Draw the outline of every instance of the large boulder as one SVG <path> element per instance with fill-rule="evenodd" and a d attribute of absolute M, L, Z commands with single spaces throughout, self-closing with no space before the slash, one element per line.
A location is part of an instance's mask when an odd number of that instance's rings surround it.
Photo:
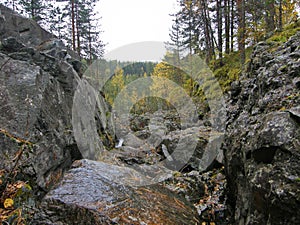
<path fill-rule="evenodd" d="M 20 143 L 30 142 L 32 145 L 26 152 L 22 158 L 21 164 L 24 164 L 24 172 L 37 177 L 37 181 L 40 186 L 46 189 L 54 181 L 52 177 L 58 177 L 64 168 L 70 166 L 73 160 L 81 157 L 73 137 L 71 120 L 73 99 L 74 92 L 77 84 L 80 80 L 79 76 L 70 64 L 63 60 L 59 61 L 40 54 L 42 53 L 33 49 L 33 56 L 20 59 L 15 59 L 9 54 L 0 53 L 0 63 L 1 67 L 0 76 L 1 103 L 0 124 L 2 134 L 0 142 L 5 144 L 6 147 L 0 149 L 2 155 L 6 155 L 6 158 L 1 157 L 1 167 L 7 169 L 14 167 L 8 160 L 14 158 L 20 147 L 16 147 L 16 143 L 19 139 L 24 141 Z M 18 43 L 16 39 L 9 37 L 11 45 L 13 40 Z M 24 156 L 29 153 L 30 155 L 26 160 Z M 45 60 L 49 63 L 44 64 Z"/>
<path fill-rule="evenodd" d="M 240 81 L 233 84 L 228 105 L 228 116 L 224 147 L 229 190 L 229 199 L 235 211 L 236 224 L 297 224 L 300 220 L 300 196 L 299 185 L 300 169 L 299 165 L 300 161 L 300 102 L 298 81 L 300 76 L 300 33 L 295 34 L 288 42 L 274 50 L 272 43 L 262 42 L 255 46 L 247 71 L 242 76 Z"/>
<path fill-rule="evenodd" d="M 73 130 L 72 111 L 74 104 L 74 95 L 83 96 L 90 100 L 96 93 L 84 92 L 80 89 L 88 82 L 80 78 L 84 68 L 75 53 L 67 49 L 63 42 L 44 30 L 33 21 L 20 16 L 0 4 L 1 14 L 0 20 L 5 20 L 5 26 L 0 25 L 0 128 L 0 155 L 0 168 L 10 171 L 16 166 L 21 172 L 33 178 L 41 189 L 46 191 L 61 178 L 64 171 L 69 168 L 73 161 L 84 157 L 79 149 Z M 108 109 L 103 97 L 99 94 L 100 106 L 91 113 L 98 129 L 102 131 L 107 127 L 108 121 L 103 117 Z M 101 109 L 105 111 L 100 113 Z"/>
<path fill-rule="evenodd" d="M 34 20 L 26 18 L 18 14 L 17 13 L 1 4 L 0 5 L 0 33 L 1 41 L 5 38 L 11 37 L 15 37 L 28 46 L 37 46 L 43 42 L 55 37 L 54 35 L 48 32 L 39 26 Z"/>
<path fill-rule="evenodd" d="M 126 167 L 122 167 L 100 162 L 85 160 L 81 160 L 75 162 L 70 170 L 65 174 L 64 178 L 56 188 L 48 193 L 43 200 L 40 212 L 36 214 L 34 224 L 89 224 L 93 225 L 112 224 L 188 224 L 197 224 L 197 216 L 196 209 L 184 199 L 177 196 L 172 192 L 158 184 L 144 187 L 135 187 L 130 184 L 133 180 L 135 184 L 139 179 L 147 179 L 134 170 Z"/>

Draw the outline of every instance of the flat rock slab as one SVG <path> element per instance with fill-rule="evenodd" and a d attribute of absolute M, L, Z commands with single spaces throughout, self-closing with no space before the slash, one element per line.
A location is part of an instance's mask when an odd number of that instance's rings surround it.
<path fill-rule="evenodd" d="M 35 224 L 94 224 L 137 224 L 141 225 L 160 224 L 198 224 L 197 215 L 194 207 L 185 200 L 181 198 L 174 193 L 158 184 L 147 186 L 133 187 L 125 180 L 136 179 L 143 179 L 134 169 L 109 164 L 105 163 L 86 160 L 74 161 L 72 169 L 66 174 L 56 189 L 49 192 L 45 197 L 41 205 L 41 211 L 36 215 Z"/>

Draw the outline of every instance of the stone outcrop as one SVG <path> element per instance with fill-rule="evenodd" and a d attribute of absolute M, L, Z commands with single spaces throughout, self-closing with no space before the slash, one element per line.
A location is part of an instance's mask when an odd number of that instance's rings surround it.
<path fill-rule="evenodd" d="M 236 224 L 297 224 L 300 220 L 300 196 L 299 185 L 300 169 L 299 165 L 300 159 L 300 91 L 299 87 L 300 69 L 300 32 L 291 37 L 288 42 L 279 47 L 274 47 L 273 43 L 263 42 L 257 44 L 254 48 L 248 68 L 239 81 L 232 84 L 230 100 L 228 104 L 228 117 L 224 148 L 230 200 L 235 212 Z"/>
<path fill-rule="evenodd" d="M 130 179 L 138 180 L 143 178 L 134 170 L 126 167 L 122 167 L 104 163 L 86 160 L 80 160 L 73 164 L 72 169 L 67 172 L 57 188 L 49 192 L 43 200 L 40 213 L 36 215 L 34 224 L 89 224 L 93 225 L 114 224 L 187 224 L 196 224 L 198 215 L 194 207 L 183 198 L 178 197 L 172 192 L 162 186 L 157 184 L 144 187 L 135 187 L 131 186 Z"/>
<path fill-rule="evenodd" d="M 74 94 L 78 85 L 83 82 L 80 77 L 84 68 L 75 53 L 67 49 L 62 42 L 46 31 L 33 21 L 25 18 L 0 5 L 1 13 L 0 38 L 1 42 L 0 49 L 0 163 L 1 169 L 11 170 L 17 163 L 23 174 L 28 175 L 36 181 L 39 187 L 46 191 L 59 180 L 65 169 L 69 168 L 73 161 L 82 157 L 74 137 L 72 122 L 72 111 Z M 97 119 L 97 126 L 101 127 L 101 119 Z M 94 117 L 97 118 L 97 112 Z"/>
<path fill-rule="evenodd" d="M 11 37 L 15 37 L 27 46 L 35 47 L 43 42 L 55 37 L 54 35 L 41 28 L 36 22 L 32 20 L 19 15 L 12 10 L 0 4 L 0 35 L 1 39 Z"/>
<path fill-rule="evenodd" d="M 6 155 L 8 159 L 12 159 L 20 147 L 16 147 L 15 142 L 10 136 L 30 142 L 34 145 L 30 152 L 30 156 L 24 162 L 24 170 L 33 176 L 38 176 L 37 180 L 40 186 L 46 189 L 54 180 L 51 181 L 55 175 L 51 172 L 61 173 L 60 169 L 65 168 L 72 163 L 72 159 L 80 158 L 80 154 L 76 146 L 72 133 L 71 117 L 72 113 L 73 96 L 77 83 L 80 79 L 77 73 L 72 66 L 67 61 L 54 58 L 41 51 L 25 46 L 17 51 L 12 47 L 24 44 L 12 37 L 8 37 L 2 41 L 0 57 L 0 64 L 1 68 L 0 75 L 0 86 L 1 94 L 0 98 L 1 106 L 0 126 L 2 131 L 1 142 L 10 142 L 4 146 L 8 146 L 0 149 L 2 155 Z M 1 166 L 7 166 L 7 159 L 1 157 Z M 57 39 L 50 42 L 55 43 Z"/>

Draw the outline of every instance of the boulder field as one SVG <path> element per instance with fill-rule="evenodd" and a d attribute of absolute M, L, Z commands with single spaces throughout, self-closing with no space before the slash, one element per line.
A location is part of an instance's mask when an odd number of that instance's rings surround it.
<path fill-rule="evenodd" d="M 251 58 L 239 80 L 232 83 L 229 93 L 225 95 L 227 112 L 225 133 L 214 132 L 206 121 L 193 121 L 185 127 L 180 127 L 178 115 L 173 112 L 157 112 L 153 115 L 132 115 L 130 129 L 134 132 L 124 135 L 124 140 L 118 140 L 113 131 L 110 108 L 101 92 L 95 99 L 95 92 L 89 91 L 86 79 L 83 75 L 85 68 L 76 54 L 67 48 L 64 44 L 33 21 L 23 17 L 0 5 L 1 14 L 0 23 L 0 170 L 12 171 L 17 167 L 22 179 L 29 179 L 34 191 L 36 212 L 32 220 L 32 224 L 196 224 L 217 221 L 217 224 L 298 224 L 300 220 L 300 47 L 300 31 L 281 46 L 267 41 L 255 44 Z M 76 139 L 74 132 L 86 121 L 93 121 L 93 129 L 100 133 L 95 145 L 102 155 L 98 158 L 91 154 L 91 143 Z M 180 172 L 172 172 L 172 162 L 176 160 L 180 163 L 185 162 L 185 157 L 172 157 L 172 152 L 179 142 L 182 149 L 190 143 L 192 138 L 198 140 L 195 151 L 191 158 Z M 96 102 L 98 107 L 81 105 L 74 106 L 74 95 L 92 102 Z M 152 175 L 159 174 L 163 170 L 163 175 L 149 185 L 135 185 L 150 180 Z M 155 145 L 154 149 L 144 141 L 149 137 Z M 84 131 L 87 139 L 92 131 L 86 126 Z M 92 112 L 82 116 L 80 109 Z M 80 149 L 87 148 L 86 156 Z M 74 115 L 80 119 L 74 124 Z M 162 168 L 161 161 L 167 162 Z M 209 132 L 213 138 L 208 137 Z"/>

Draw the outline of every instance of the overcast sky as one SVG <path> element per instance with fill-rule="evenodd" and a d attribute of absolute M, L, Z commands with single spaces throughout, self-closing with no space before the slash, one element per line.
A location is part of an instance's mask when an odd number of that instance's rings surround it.
<path fill-rule="evenodd" d="M 102 16 L 101 22 L 104 33 L 102 35 L 104 42 L 109 44 L 106 47 L 106 53 L 125 45 L 137 42 L 152 41 L 159 41 L 164 42 L 169 40 L 169 30 L 172 24 L 172 17 L 168 15 L 175 11 L 176 0 L 100 0 L 97 6 L 101 16 Z"/>

